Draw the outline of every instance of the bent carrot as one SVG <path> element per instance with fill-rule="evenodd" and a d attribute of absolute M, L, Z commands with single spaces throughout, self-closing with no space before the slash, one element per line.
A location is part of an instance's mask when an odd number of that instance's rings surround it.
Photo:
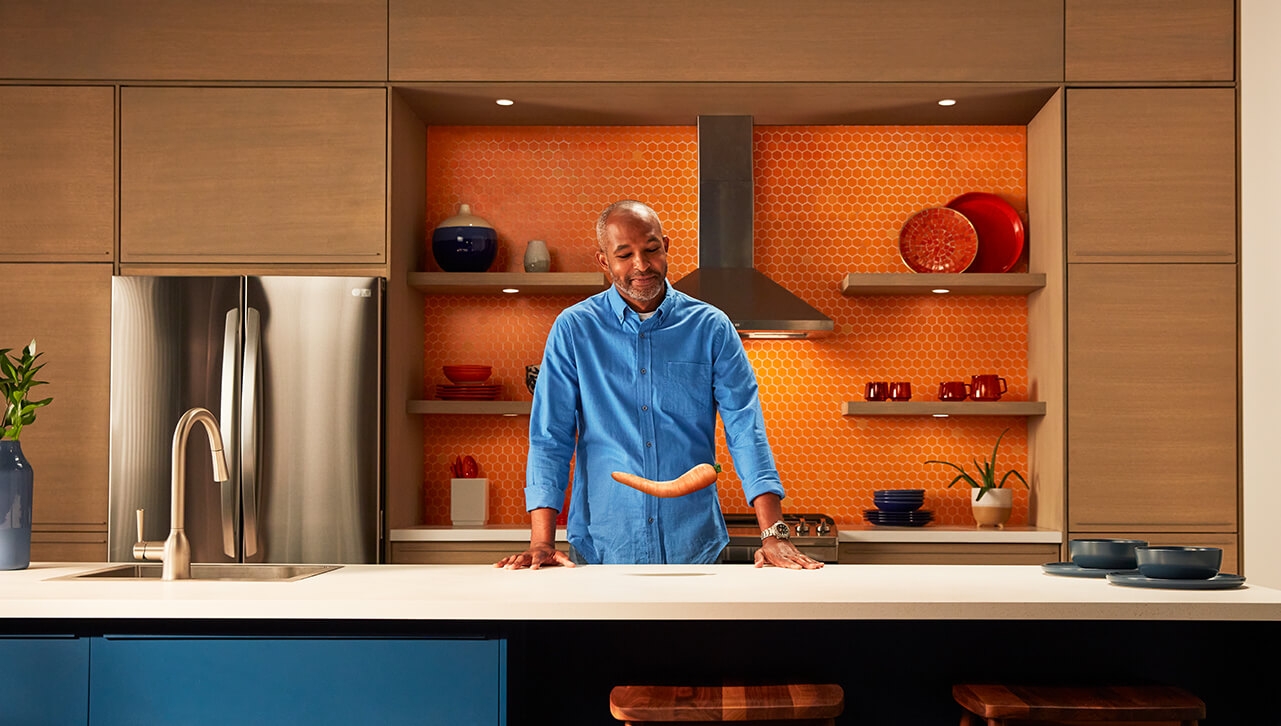
<path fill-rule="evenodd" d="M 699 463 L 677 478 L 666 481 L 656 481 L 625 472 L 612 472 L 611 476 L 617 481 L 645 493 L 664 498 L 683 496 L 707 487 L 714 483 L 722 469 L 719 464 Z"/>

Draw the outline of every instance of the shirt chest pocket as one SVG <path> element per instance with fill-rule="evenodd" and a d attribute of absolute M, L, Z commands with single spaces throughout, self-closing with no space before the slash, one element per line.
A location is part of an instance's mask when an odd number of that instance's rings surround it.
<path fill-rule="evenodd" d="M 660 398 L 663 410 L 672 415 L 696 415 L 712 412 L 712 394 L 711 365 L 691 362 L 668 362 L 660 391 Z"/>

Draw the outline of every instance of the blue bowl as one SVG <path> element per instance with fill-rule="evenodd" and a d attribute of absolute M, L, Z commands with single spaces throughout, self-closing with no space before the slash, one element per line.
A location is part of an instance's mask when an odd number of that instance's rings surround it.
<path fill-rule="evenodd" d="M 923 505 L 923 501 L 905 501 L 883 500 L 875 500 L 875 505 L 877 509 L 883 512 L 909 512 L 917 510 Z"/>
<path fill-rule="evenodd" d="M 1069 557 L 1071 562 L 1079 567 L 1097 569 L 1124 570 L 1134 570 L 1137 566 L 1136 549 L 1147 545 L 1147 541 L 1132 539 L 1090 539 L 1074 539 L 1069 541 Z"/>
<path fill-rule="evenodd" d="M 497 254 L 498 244 L 495 229 L 487 227 L 457 226 L 459 227 L 439 227 L 434 230 L 432 237 L 432 255 L 442 270 L 449 272 L 482 272 L 487 270 L 493 262 Z"/>
<path fill-rule="evenodd" d="M 1137 568 L 1144 577 L 1163 579 L 1188 579 L 1203 580 L 1215 577 L 1219 572 L 1222 559 L 1222 549 L 1214 547 L 1167 546 L 1150 546 L 1136 548 Z"/>

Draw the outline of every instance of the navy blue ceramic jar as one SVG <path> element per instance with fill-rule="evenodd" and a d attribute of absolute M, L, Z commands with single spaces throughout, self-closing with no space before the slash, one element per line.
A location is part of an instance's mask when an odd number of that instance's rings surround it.
<path fill-rule="evenodd" d="M 494 261 L 498 247 L 496 232 L 485 220 L 472 214 L 468 204 L 460 204 L 458 214 L 445 220 L 434 229 L 432 237 L 432 249 L 433 257 L 442 270 L 449 272 L 485 272 Z"/>

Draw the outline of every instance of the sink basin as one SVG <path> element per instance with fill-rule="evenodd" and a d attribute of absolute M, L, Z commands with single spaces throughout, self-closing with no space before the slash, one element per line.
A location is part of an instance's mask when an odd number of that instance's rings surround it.
<path fill-rule="evenodd" d="M 280 582 L 300 580 L 340 568 L 342 565 L 309 565 L 254 563 L 192 563 L 191 568 L 191 580 L 243 581 L 261 581 Z M 117 565 L 97 570 L 54 578 L 60 579 L 160 580 L 163 566 L 160 562 Z"/>

